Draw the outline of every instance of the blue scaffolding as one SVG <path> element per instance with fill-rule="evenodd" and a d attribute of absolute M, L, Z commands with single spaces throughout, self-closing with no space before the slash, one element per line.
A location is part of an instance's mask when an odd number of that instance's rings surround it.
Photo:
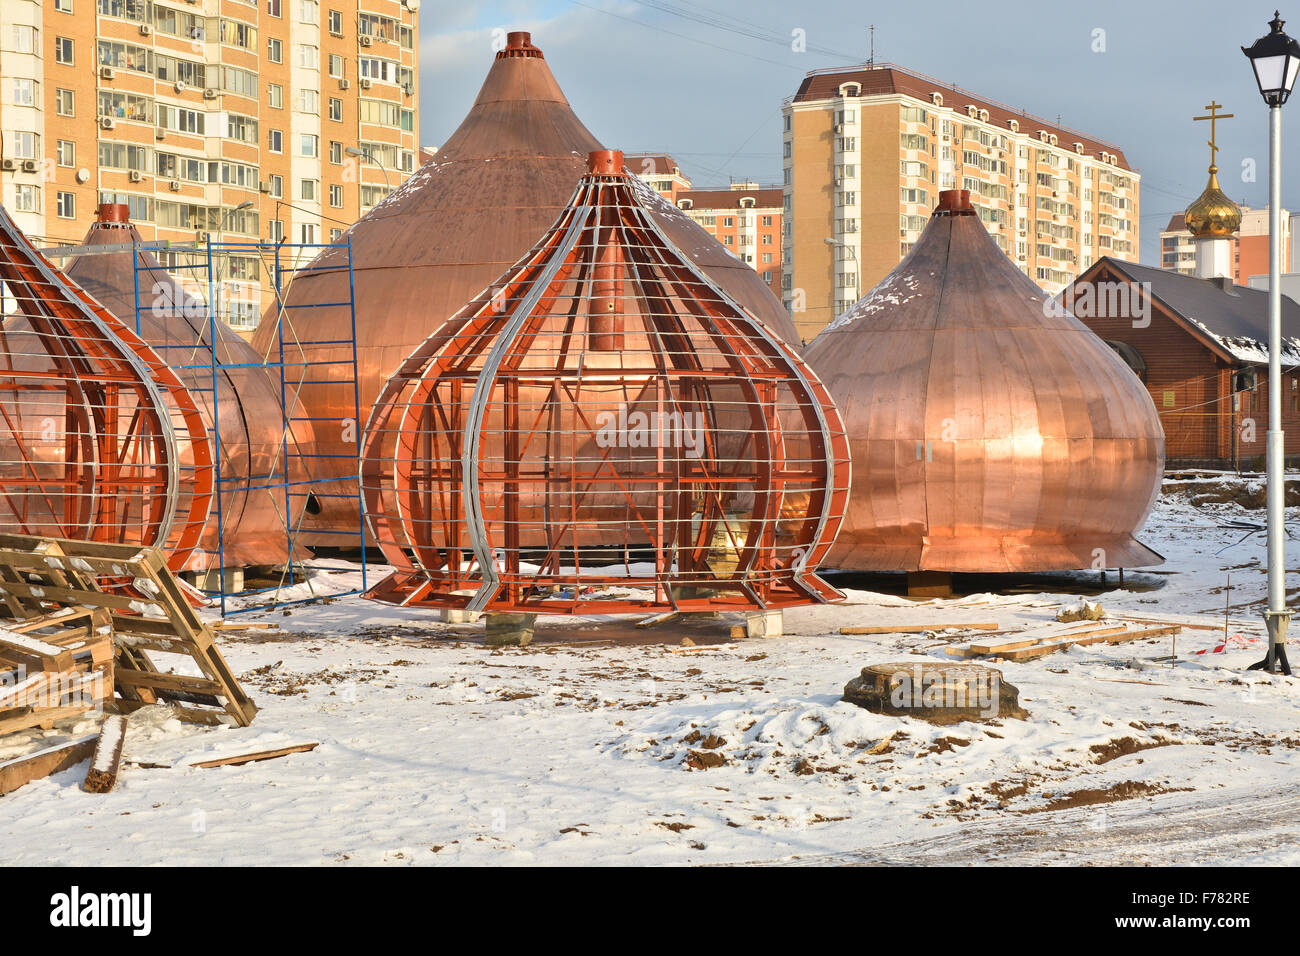
<path fill-rule="evenodd" d="M 218 463 L 212 515 L 216 523 L 215 547 L 198 549 L 214 557 L 219 586 L 201 589 L 219 603 L 223 617 L 365 592 L 368 585 L 363 501 L 357 479 L 357 455 L 322 454 L 315 446 L 302 447 L 293 439 L 295 423 L 308 423 L 313 431 L 333 422 L 345 436 L 350 431 L 359 449 L 361 427 L 356 338 L 355 290 L 351 244 L 349 239 L 334 243 L 240 242 L 196 242 L 193 246 L 165 243 L 134 242 L 136 332 L 142 334 L 141 274 L 152 272 L 155 266 L 141 264 L 140 252 L 166 252 L 171 260 L 163 270 L 191 279 L 180 288 L 203 304 L 207 343 L 200 331 L 194 343 L 157 344 L 154 351 L 189 383 L 211 434 L 214 460 Z M 249 367 L 264 369 L 279 385 L 282 422 L 279 454 L 265 474 L 233 475 L 224 473 L 219 394 L 223 375 Z M 273 282 L 278 351 L 255 364 L 224 361 L 218 343 L 223 297 L 219 264 L 233 255 L 256 256 Z M 228 584 L 225 544 L 227 502 L 232 495 L 266 493 L 279 497 L 288 561 L 275 586 L 235 592 Z M 357 506 L 357 530 L 312 531 L 313 536 L 334 535 L 345 550 L 353 543 L 360 556 L 361 587 L 341 592 L 281 599 L 282 591 L 297 583 L 297 574 L 312 569 L 301 563 L 298 542 L 302 519 L 312 498 L 352 499 Z M 352 398 L 352 418 L 333 419 L 306 416 L 297 400 L 297 390 L 308 384 L 348 389 Z M 346 272 L 347 300 L 305 304 L 290 303 L 287 295 L 298 276 Z M 310 338 L 311 322 L 294 323 L 301 310 L 347 308 L 350 319 L 350 335 L 347 339 L 319 340 Z M 318 477 L 319 465 L 350 458 L 343 475 Z M 312 359 L 316 347 L 339 347 L 350 359 Z M 286 357 L 286 345 L 299 357 L 295 360 Z M 229 606 L 236 593 L 240 599 L 238 608 Z M 248 600 L 266 594 L 264 601 Z M 322 255 L 333 250 L 341 255 Z"/>

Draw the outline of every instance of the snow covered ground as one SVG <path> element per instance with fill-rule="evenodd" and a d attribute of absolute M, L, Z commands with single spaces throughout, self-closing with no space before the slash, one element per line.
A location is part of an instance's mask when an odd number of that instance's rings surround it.
<path fill-rule="evenodd" d="M 786 637 L 729 641 L 727 621 L 634 630 L 627 621 L 547 619 L 530 648 L 487 649 L 478 625 L 442 625 L 431 612 L 399 610 L 354 598 L 248 615 L 278 629 L 220 634 L 223 652 L 262 711 L 249 729 L 182 725 L 159 706 L 131 716 L 120 783 L 108 796 L 81 792 L 84 764 L 0 798 L 0 864 L 676 864 L 742 862 L 1300 863 L 1300 681 L 1244 670 L 1265 651 L 1258 611 L 1265 594 L 1262 534 L 1232 546 L 1245 532 L 1221 527 L 1222 520 L 1263 522 L 1263 512 L 1243 507 L 1251 488 L 1209 481 L 1170 484 L 1143 538 L 1168 559 L 1156 572 L 1129 572 L 1125 589 L 1094 595 L 1109 612 L 1223 625 L 1226 575 L 1231 574 L 1229 643 L 1220 630 L 1183 630 L 1174 663 L 1170 639 L 1092 646 L 1000 667 L 1031 716 L 946 726 L 871 714 L 839 700 L 845 683 L 867 664 L 945 658 L 943 635 L 839 636 L 840 626 L 996 621 L 1001 628 L 1046 621 L 1079 598 L 1053 576 L 1042 593 L 984 594 L 920 603 L 883 593 L 852 589 L 847 604 L 786 612 Z M 261 763 L 205 769 L 189 765 L 221 755 L 316 741 L 317 749 Z M 2 744 L 0 757 L 96 729 L 89 720 Z M 340 591 L 357 584 L 355 570 L 318 574 L 312 586 Z"/>

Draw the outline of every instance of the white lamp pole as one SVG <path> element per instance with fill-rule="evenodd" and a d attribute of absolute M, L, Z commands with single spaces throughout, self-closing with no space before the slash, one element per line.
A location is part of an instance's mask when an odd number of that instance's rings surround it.
<path fill-rule="evenodd" d="M 1251 61 L 1259 88 L 1270 112 L 1269 222 L 1270 230 L 1269 339 L 1269 426 L 1267 432 L 1266 467 L 1268 606 L 1265 616 L 1269 637 L 1269 647 L 1265 658 L 1250 668 L 1291 674 L 1285 648 L 1287 626 L 1291 612 L 1286 605 L 1285 580 L 1285 556 L 1284 437 L 1281 425 L 1281 264 L 1280 234 L 1281 230 L 1281 107 L 1288 98 L 1300 68 L 1300 45 L 1282 31 L 1283 22 L 1276 10 L 1270 32 L 1242 51 Z"/>

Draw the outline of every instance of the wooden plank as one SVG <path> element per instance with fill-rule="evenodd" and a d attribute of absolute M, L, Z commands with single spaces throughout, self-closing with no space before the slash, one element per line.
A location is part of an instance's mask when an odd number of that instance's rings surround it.
<path fill-rule="evenodd" d="M 1088 628 L 1063 634 L 1050 634 L 1009 641 L 971 641 L 970 648 L 974 655 L 1002 655 L 1022 649 L 1045 643 L 1054 643 L 1063 640 L 1084 643 L 1083 638 L 1120 633 L 1126 629 L 1123 625 Z"/>
<path fill-rule="evenodd" d="M 33 754 L 13 759 L 0 764 L 0 795 L 7 794 L 27 784 L 69 768 L 91 757 L 98 738 L 93 735 L 78 740 L 48 748 Z"/>
<path fill-rule="evenodd" d="M 111 791 L 116 782 L 120 768 L 128 718 L 124 716 L 110 715 L 105 719 L 82 787 L 89 793 L 106 793 Z"/>
<path fill-rule="evenodd" d="M 220 682 L 206 678 L 180 674 L 133 670 L 126 668 L 119 668 L 116 674 L 117 684 L 165 691 L 170 690 L 224 696 L 225 690 Z"/>
<path fill-rule="evenodd" d="M 293 753 L 308 752 L 319 746 L 319 742 L 311 742 L 276 749 L 253 752 L 212 759 L 187 765 L 192 767 L 205 768 L 211 768 L 221 766 L 239 766 L 247 763 L 273 759 Z"/>
<path fill-rule="evenodd" d="M 1139 640 L 1171 635 L 1179 633 L 1181 626 L 1175 625 L 1174 626 L 1158 627 L 1135 631 L 1129 631 L 1106 639 L 1107 644 L 1116 644 Z"/>
<path fill-rule="evenodd" d="M 849 626 L 841 627 L 839 631 L 840 635 L 864 635 L 902 633 L 919 633 L 929 631 L 956 630 L 976 630 L 989 631 L 998 629 L 998 623 L 953 623 L 938 625 L 891 625 L 869 626 Z"/>

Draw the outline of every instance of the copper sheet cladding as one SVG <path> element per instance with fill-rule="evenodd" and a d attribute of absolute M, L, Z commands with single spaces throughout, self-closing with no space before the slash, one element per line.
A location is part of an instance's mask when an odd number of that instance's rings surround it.
<path fill-rule="evenodd" d="M 182 568 L 198 544 L 211 506 L 215 475 L 209 438 L 201 413 L 182 382 L 150 347 L 41 255 L 0 208 L 0 530 L 46 536 L 162 547 L 173 570 Z"/>
<path fill-rule="evenodd" d="M 534 248 L 417 349 L 389 381 L 375 406 L 364 439 L 362 486 L 373 535 L 397 570 L 371 596 L 407 604 L 544 612 L 777 607 L 839 599 L 814 572 L 838 530 L 850 480 L 848 446 L 835 405 L 794 350 L 721 290 L 672 241 L 615 151 L 595 151 L 571 202 Z M 641 555 L 629 554 L 628 542 L 644 543 Z"/>
<path fill-rule="evenodd" d="M 400 188 L 368 212 L 350 230 L 354 267 L 359 397 L 363 410 L 371 405 L 388 378 L 423 340 L 525 253 L 557 218 L 584 172 L 586 155 L 602 146 L 572 110 L 541 53 L 526 33 L 511 33 L 506 48 L 497 53 L 472 109 L 435 155 Z M 722 289 L 791 344 L 800 342 L 788 314 L 755 270 L 738 259 L 686 215 L 641 183 L 642 197 L 662 229 Z M 312 340 L 344 340 L 352 334 L 348 308 L 302 309 L 309 304 L 349 302 L 344 272 L 297 276 L 287 294 L 288 315 L 310 315 Z M 351 394 L 337 386 L 309 384 L 299 392 L 307 416 L 338 421 L 353 416 Z M 306 519 L 305 529 L 355 533 L 359 521 L 353 502 L 335 498 L 322 500 L 321 514 Z M 254 338 L 254 348 L 265 357 L 278 347 L 276 325 L 282 313 L 274 308 L 266 314 Z M 351 361 L 351 346 L 312 346 L 309 361 Z M 358 447 L 318 434 L 318 453 L 354 457 Z M 340 379 L 343 365 L 312 368 L 310 379 Z M 292 330 L 285 330 L 286 362 L 301 361 Z M 313 265 L 339 265 L 341 253 L 325 250 Z M 339 457 L 335 461 L 342 475 L 356 472 Z"/>
<path fill-rule="evenodd" d="M 1104 342 L 1070 314 L 1045 303 L 1046 295 L 1002 253 L 975 213 L 964 190 L 941 193 L 939 207 L 912 250 L 893 272 L 810 343 L 804 358 L 818 371 L 842 411 L 852 446 L 854 477 L 848 516 L 825 566 L 859 570 L 1002 572 L 1146 566 L 1164 562 L 1162 557 L 1136 540 L 1158 493 L 1164 462 L 1164 438 L 1156 411 L 1145 387 Z"/>
<path fill-rule="evenodd" d="M 117 253 L 86 255 L 69 261 L 64 271 L 125 325 L 134 330 L 169 364 L 193 395 L 210 430 L 220 425 L 221 561 L 228 567 L 279 565 L 289 560 L 289 527 L 296 527 L 304 499 L 298 496 L 286 502 L 282 487 L 275 485 L 288 469 L 291 481 L 303 479 L 301 460 L 294 453 L 298 441 L 309 442 L 311 431 L 309 422 L 296 422 L 286 437 L 278 378 L 273 381 L 254 349 L 221 321 L 215 322 L 217 372 L 214 397 L 212 330 L 206 299 L 206 271 L 181 273 L 194 285 L 195 296 L 166 270 L 151 252 L 140 250 L 136 266 L 129 251 Z M 124 205 L 104 204 L 84 240 L 85 246 L 112 245 L 142 241 Z M 218 522 L 214 514 L 199 546 L 194 550 L 184 570 L 204 570 L 218 565 Z"/>

